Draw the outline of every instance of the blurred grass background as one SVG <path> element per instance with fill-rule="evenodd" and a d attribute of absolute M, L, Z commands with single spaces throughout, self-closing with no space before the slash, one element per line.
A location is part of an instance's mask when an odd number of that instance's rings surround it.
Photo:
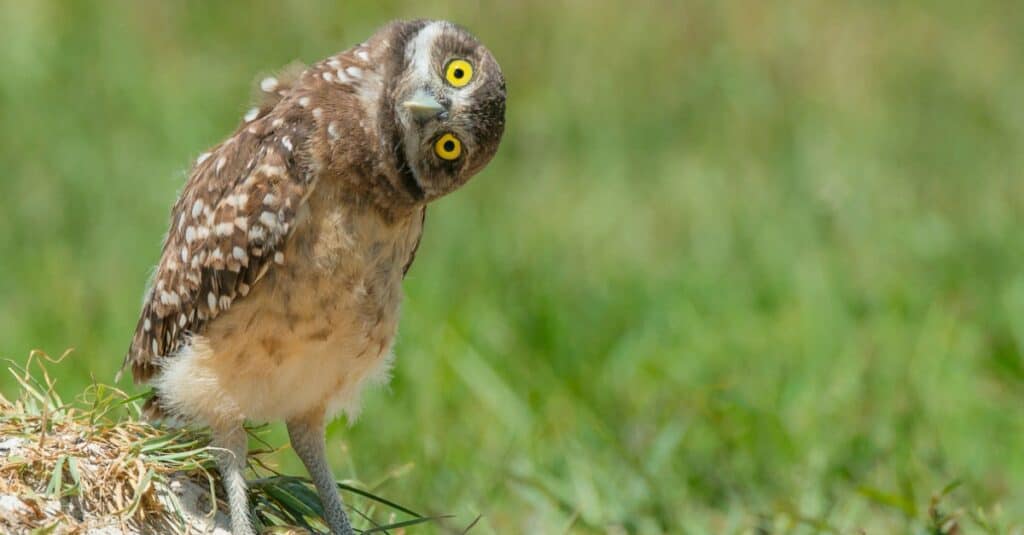
<path fill-rule="evenodd" d="M 930 524 L 929 499 L 948 485 L 960 484 L 939 506 L 972 533 L 1024 526 L 1024 181 L 1024 4 L 1014 1 L 561 1 L 202 2 L 2 0 L 0 48 L 0 356 L 21 360 L 35 347 L 56 354 L 78 348 L 57 371 L 61 393 L 72 394 L 92 380 L 111 381 L 129 342 L 145 282 L 158 254 L 171 204 L 192 158 L 230 133 L 246 108 L 255 79 L 296 59 L 309 63 L 359 42 L 391 18 L 448 18 L 468 26 L 496 54 L 509 80 L 508 125 L 503 147 L 490 167 L 464 189 L 433 206 L 419 257 L 409 277 L 395 378 L 389 389 L 369 393 L 362 418 L 352 429 L 336 421 L 328 438 L 338 476 L 384 482 L 379 493 L 417 510 L 457 515 L 447 526 L 456 530 L 483 514 L 473 533 L 699 533 L 924 532 Z M 284 470 L 303 473 L 291 451 L 278 455 Z M 15 383 L 0 373 L 0 389 L 11 398 Z M 284 433 L 275 425 L 268 440 L 284 445 Z"/>

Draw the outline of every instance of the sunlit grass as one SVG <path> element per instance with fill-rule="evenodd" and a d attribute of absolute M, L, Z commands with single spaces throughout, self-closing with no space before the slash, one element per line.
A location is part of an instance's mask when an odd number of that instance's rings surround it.
<path fill-rule="evenodd" d="M 338 475 L 371 482 L 409 465 L 379 491 L 425 515 L 454 514 L 455 518 L 416 531 L 459 530 L 483 514 L 473 533 L 555 532 L 735 533 L 758 528 L 781 532 L 921 532 L 938 522 L 929 513 L 932 496 L 959 482 L 934 509 L 977 531 L 981 513 L 998 533 L 1024 523 L 1024 356 L 1024 181 L 1024 13 L 1012 1 L 864 2 L 455 2 L 390 0 L 385 2 L 153 3 L 24 2 L 4 9 L 10 34 L 0 50 L 1 160 L 0 259 L 0 355 L 18 357 L 39 346 L 53 353 L 78 348 L 54 374 L 65 397 L 114 376 L 137 318 L 139 300 L 188 161 L 224 136 L 244 112 L 254 79 L 294 60 L 312 61 L 359 41 L 386 19 L 413 16 L 447 17 L 468 25 L 496 54 L 509 80 L 508 127 L 502 149 L 486 172 L 429 210 L 423 245 L 407 280 L 395 379 L 387 390 L 369 393 L 360 422 L 333 424 L 328 442 Z M 304 473 L 292 454 L 273 454 L 285 474 Z M 282 428 L 266 427 L 270 445 L 286 443 Z M 0 389 L 13 398 L 17 384 L 0 377 Z"/>

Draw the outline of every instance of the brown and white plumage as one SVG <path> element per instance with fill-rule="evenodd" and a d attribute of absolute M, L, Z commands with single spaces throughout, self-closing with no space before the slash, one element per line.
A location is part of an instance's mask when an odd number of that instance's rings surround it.
<path fill-rule="evenodd" d="M 261 81 L 265 102 L 249 111 L 233 135 L 197 159 L 184 190 L 172 210 L 171 226 L 126 359 L 136 380 L 154 385 L 153 409 L 179 418 L 212 426 L 219 443 L 235 454 L 223 464 L 235 532 L 249 533 L 239 461 L 245 441 L 239 430 L 244 419 L 287 421 L 293 444 L 317 482 L 333 532 L 350 531 L 323 460 L 323 424 L 340 409 L 356 410 L 361 386 L 386 375 L 398 319 L 402 277 L 410 266 L 422 233 L 426 203 L 458 188 L 488 162 L 498 148 L 504 124 L 505 79 L 490 53 L 465 31 L 447 22 L 414 21 L 389 24 L 363 44 L 290 75 Z"/>
<path fill-rule="evenodd" d="M 307 142 L 311 128 L 287 108 L 271 109 L 239 129 L 235 135 L 198 159 L 185 189 L 172 211 L 172 231 L 168 234 L 153 286 L 149 291 L 128 357 L 137 381 L 149 380 L 157 370 L 160 360 L 180 349 L 190 333 L 201 333 L 208 322 L 229 309 L 235 299 L 245 297 L 275 263 L 284 264 L 282 245 L 294 225 L 296 212 L 315 187 L 316 175 L 295 153 L 294 147 Z"/>

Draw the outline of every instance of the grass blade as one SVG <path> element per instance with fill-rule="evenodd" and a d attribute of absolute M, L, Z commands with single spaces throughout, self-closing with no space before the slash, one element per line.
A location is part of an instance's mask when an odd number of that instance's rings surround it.
<path fill-rule="evenodd" d="M 340 489 L 362 496 L 417 518 L 423 518 L 423 515 L 409 509 L 391 501 L 368 492 L 339 482 L 337 484 Z"/>
<path fill-rule="evenodd" d="M 440 516 L 422 517 L 375 527 L 362 531 L 364 535 L 366 534 L 382 532 L 392 529 L 396 529 L 424 523 L 454 517 L 451 515 L 438 515 Z"/>
<path fill-rule="evenodd" d="M 63 455 L 58 458 L 54 469 L 49 480 L 49 482 L 46 488 L 46 494 L 55 497 L 59 498 L 61 494 L 61 490 L 63 485 L 63 467 L 68 456 Z"/>

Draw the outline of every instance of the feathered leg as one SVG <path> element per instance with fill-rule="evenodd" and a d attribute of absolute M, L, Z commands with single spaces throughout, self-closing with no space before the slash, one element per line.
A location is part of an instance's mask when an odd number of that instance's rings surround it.
<path fill-rule="evenodd" d="M 231 526 L 233 535 L 254 535 L 250 514 L 244 472 L 248 450 L 247 435 L 243 427 L 239 425 L 225 430 L 215 430 L 212 445 L 218 448 L 218 462 L 223 486 L 227 495 L 230 512 Z"/>
<path fill-rule="evenodd" d="M 286 422 L 292 447 L 306 467 L 320 496 L 328 526 L 334 535 L 355 535 L 343 507 L 336 483 L 327 461 L 325 449 L 325 429 L 324 414 L 322 409 Z"/>

